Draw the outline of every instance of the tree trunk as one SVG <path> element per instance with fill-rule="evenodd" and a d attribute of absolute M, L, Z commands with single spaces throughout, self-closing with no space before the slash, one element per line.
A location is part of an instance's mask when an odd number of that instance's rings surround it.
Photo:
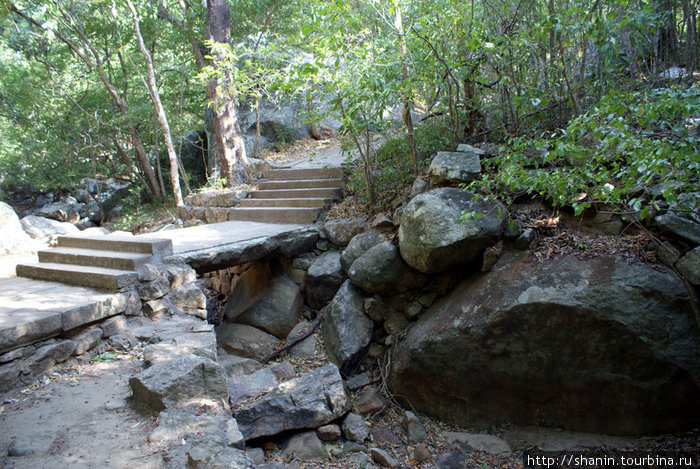
<path fill-rule="evenodd" d="M 399 51 L 401 59 L 403 84 L 401 94 L 403 109 L 402 115 L 410 151 L 410 155 L 412 167 L 414 174 L 418 173 L 417 155 L 414 134 L 414 128 L 412 120 L 411 111 L 412 105 L 406 89 L 408 85 L 409 75 L 407 59 L 407 49 L 400 5 L 398 0 L 394 0 L 394 26 L 396 34 L 399 40 Z"/>
<path fill-rule="evenodd" d="M 225 88 L 227 77 L 223 76 L 220 84 L 215 78 L 209 81 L 207 88 L 212 104 L 214 129 L 218 146 L 221 177 L 226 179 L 228 185 L 240 184 L 248 182 L 248 177 L 246 169 L 248 162 L 240 126 L 237 107 L 234 99 L 227 95 Z M 228 44 L 230 40 L 230 9 L 225 0 L 207 0 L 207 36 L 210 41 L 223 44 Z M 225 59 L 218 54 L 212 54 L 214 64 Z"/>
<path fill-rule="evenodd" d="M 147 68 L 147 81 L 149 89 L 156 111 L 159 122 L 161 126 L 170 162 L 171 174 L 171 182 L 175 201 L 177 206 L 183 206 L 184 204 L 179 181 L 179 168 L 177 156 L 174 147 L 169 126 L 165 112 L 161 102 L 155 79 L 155 75 L 152 58 L 146 46 L 140 31 L 138 16 L 135 8 L 131 0 L 125 0 L 131 12 L 135 34 L 137 39 L 139 48 L 145 60 Z"/>

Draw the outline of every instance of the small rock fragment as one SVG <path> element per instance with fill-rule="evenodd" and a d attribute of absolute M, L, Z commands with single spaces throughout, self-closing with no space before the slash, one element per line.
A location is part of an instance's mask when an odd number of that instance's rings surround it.
<path fill-rule="evenodd" d="M 394 468 L 397 467 L 397 463 L 393 457 L 387 452 L 379 448 L 370 448 L 371 457 L 372 455 L 373 460 L 379 464 L 384 467 Z"/>

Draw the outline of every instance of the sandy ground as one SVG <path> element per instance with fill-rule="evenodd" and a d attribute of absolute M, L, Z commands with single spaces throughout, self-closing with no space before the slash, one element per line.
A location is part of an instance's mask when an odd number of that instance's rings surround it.
<path fill-rule="evenodd" d="M 127 379 L 138 371 L 139 361 L 132 358 L 111 361 L 63 365 L 43 380 L 28 388 L 0 397 L 0 468 L 52 468 L 132 468 L 159 469 L 163 467 L 161 454 L 147 444 L 147 436 L 155 426 L 153 419 L 134 412 L 127 405 L 126 399 L 130 394 Z M 25 454 L 20 456 L 8 456 L 13 453 Z"/>

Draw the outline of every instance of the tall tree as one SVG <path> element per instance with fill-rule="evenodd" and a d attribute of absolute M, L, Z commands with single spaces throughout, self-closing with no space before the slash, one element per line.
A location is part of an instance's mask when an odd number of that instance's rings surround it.
<path fill-rule="evenodd" d="M 237 104 L 235 100 L 235 96 L 231 96 L 227 89 L 228 78 L 224 70 L 219 79 L 211 78 L 206 86 L 211 99 L 215 132 L 218 145 L 221 177 L 225 179 L 229 185 L 239 184 L 248 182 L 247 167 L 248 161 L 239 122 Z M 207 0 L 207 39 L 213 43 L 228 46 L 230 41 L 230 8 L 225 0 Z M 212 54 L 214 66 L 226 60 L 222 53 L 216 51 L 216 46 Z"/>
<path fill-rule="evenodd" d="M 151 55 L 146 47 L 140 28 L 138 16 L 137 12 L 131 0 L 126 0 L 128 6 L 131 12 L 134 28 L 134 32 L 136 36 L 139 48 L 145 60 L 147 69 L 147 82 L 158 120 L 161 126 L 170 162 L 171 183 L 175 200 L 177 206 L 183 206 L 184 204 L 179 181 L 179 164 L 172 140 L 170 129 L 166 114 L 161 102 L 160 96 L 156 82 L 153 61 Z"/>

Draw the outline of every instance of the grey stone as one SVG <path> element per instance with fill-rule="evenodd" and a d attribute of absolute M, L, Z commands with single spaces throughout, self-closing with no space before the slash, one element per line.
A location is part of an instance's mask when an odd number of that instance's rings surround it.
<path fill-rule="evenodd" d="M 370 432 L 372 440 L 375 445 L 384 446 L 386 445 L 391 446 L 399 446 L 403 445 L 401 438 L 395 433 L 387 427 L 379 425 L 374 425 Z"/>
<path fill-rule="evenodd" d="M 665 241 L 658 245 L 657 253 L 659 260 L 668 266 L 673 268 L 676 264 L 680 258 L 681 254 L 679 250 L 670 243 Z"/>
<path fill-rule="evenodd" d="M 700 285 L 700 246 L 699 246 L 685 254 L 678 262 L 676 266 L 681 275 L 694 285 Z"/>
<path fill-rule="evenodd" d="M 429 170 L 429 179 L 432 187 L 447 186 L 451 186 L 459 184 L 466 184 L 478 178 L 481 172 L 479 155 L 475 152 L 471 151 L 469 152 L 438 152 L 431 163 Z"/>
<path fill-rule="evenodd" d="M 0 365 L 0 392 L 7 392 L 11 390 L 16 387 L 19 383 L 20 368 L 18 362 L 11 362 L 4 364 Z"/>
<path fill-rule="evenodd" d="M 366 469 L 371 469 L 376 467 L 372 460 L 371 456 L 365 453 L 361 452 L 356 452 L 348 455 L 347 458 L 354 466 L 351 467 L 356 467 Z"/>
<path fill-rule="evenodd" d="M 54 441 L 54 436 L 50 433 L 42 433 L 39 435 L 35 435 L 30 438 L 19 437 L 12 439 L 8 448 L 7 453 L 8 457 L 22 457 L 46 454 Z"/>
<path fill-rule="evenodd" d="M 34 215 L 29 215 L 24 217 L 20 221 L 23 229 L 31 238 L 40 240 L 48 238 L 54 235 L 69 235 L 78 233 L 80 231 L 76 226 L 72 224 Z"/>
<path fill-rule="evenodd" d="M 292 357 L 299 358 L 312 357 L 316 354 L 317 342 L 313 333 L 310 336 L 298 343 L 290 349 L 289 354 Z M 305 332 L 311 326 L 311 322 L 307 320 L 302 320 L 295 326 L 286 338 L 286 343 L 293 339 L 297 338 L 301 334 Z"/>
<path fill-rule="evenodd" d="M 143 311 L 146 316 L 152 319 L 159 317 L 163 315 L 168 314 L 175 308 L 172 302 L 169 297 L 165 297 L 157 299 L 148 301 L 143 303 Z"/>
<path fill-rule="evenodd" d="M 253 305 L 264 295 L 267 290 L 271 280 L 274 277 L 268 261 L 264 261 L 253 262 L 245 266 L 244 270 L 237 275 L 234 282 L 231 287 L 231 290 L 226 301 L 225 313 L 227 321 L 233 321 L 244 312 Z"/>
<path fill-rule="evenodd" d="M 37 376 L 50 370 L 54 366 L 67 360 L 73 353 L 76 347 L 76 342 L 69 340 L 56 340 L 48 343 L 37 348 L 36 352 L 27 358 L 23 364 L 24 372 L 28 371 L 33 376 Z"/>
<path fill-rule="evenodd" d="M 363 371 L 363 373 L 353 376 L 347 379 L 346 382 L 347 387 L 352 391 L 368 385 L 370 383 L 370 379 L 367 373 Z"/>
<path fill-rule="evenodd" d="M 451 451 L 440 454 L 436 459 L 435 463 L 438 469 L 468 469 L 469 467 L 467 457 L 460 451 Z"/>
<path fill-rule="evenodd" d="M 428 434 L 423 425 L 418 418 L 413 412 L 409 411 L 404 411 L 403 427 L 410 442 L 420 442 L 424 441 L 428 438 Z"/>
<path fill-rule="evenodd" d="M 227 351 L 228 353 L 246 358 L 252 358 L 260 361 L 271 354 L 279 340 L 274 336 L 254 327 L 242 324 L 225 324 L 217 327 L 216 331 L 217 341 L 220 347 Z"/>
<path fill-rule="evenodd" d="M 432 458 L 432 454 L 427 444 L 417 444 L 409 453 L 410 457 L 420 463 L 426 462 Z"/>
<path fill-rule="evenodd" d="M 77 223 L 80 219 L 79 211 L 77 205 L 78 204 L 71 204 L 63 202 L 55 202 L 41 208 L 37 213 L 39 216 L 52 219 L 60 222 Z"/>
<path fill-rule="evenodd" d="M 279 434 L 284 431 L 306 428 L 315 428 L 328 423 L 346 414 L 350 407 L 350 399 L 344 386 L 337 367 L 331 363 L 300 377 L 281 384 L 259 399 L 252 402 L 236 412 L 235 417 L 238 422 L 239 428 L 247 440 Z"/>
<path fill-rule="evenodd" d="M 195 469 L 211 469 L 252 468 L 253 466 L 246 456 L 245 452 L 239 449 L 220 445 L 204 439 L 199 445 L 190 447 L 186 454 L 186 463 L 179 466 Z"/>
<path fill-rule="evenodd" d="M 270 367 L 271 370 L 277 378 L 278 380 L 283 381 L 291 379 L 297 377 L 297 373 L 291 363 L 285 361 L 283 362 L 273 363 Z"/>
<path fill-rule="evenodd" d="M 526 252 L 505 252 L 489 274 L 463 281 L 450 295 L 434 304 L 412 327 L 394 351 L 388 382 L 391 391 L 409 402 L 417 411 L 461 425 L 489 425 L 505 423 L 562 427 L 575 430 L 615 434 L 645 434 L 693 428 L 700 417 L 700 410 L 691 404 L 700 398 L 700 337 L 683 283 L 670 273 L 605 255 L 583 261 L 573 256 L 558 257 L 540 265 Z"/>
<path fill-rule="evenodd" d="M 319 438 L 323 441 L 329 442 L 333 442 L 338 440 L 342 436 L 341 429 L 338 425 L 334 424 L 329 424 L 320 427 L 316 430 Z"/>
<path fill-rule="evenodd" d="M 484 249 L 496 243 L 501 237 L 506 219 L 506 210 L 501 204 L 480 199 L 476 200 L 474 194 L 455 188 L 442 188 L 429 191 L 414 198 L 405 209 L 399 231 L 399 243 L 401 255 L 408 265 L 421 272 L 428 273 L 438 273 L 452 268 L 480 262 Z M 463 212 L 471 214 L 466 220 L 460 221 Z"/>
<path fill-rule="evenodd" d="M 170 292 L 170 285 L 165 278 L 160 277 L 153 281 L 139 283 L 136 287 L 140 298 L 144 301 L 149 301 L 161 298 Z"/>
<path fill-rule="evenodd" d="M 430 189 L 430 183 L 422 178 L 416 178 L 413 182 L 411 187 L 410 198 L 413 198 L 418 195 L 425 192 Z"/>
<path fill-rule="evenodd" d="M 686 218 L 671 214 L 666 214 L 655 217 L 655 221 L 658 226 L 664 230 L 695 244 L 700 244 L 700 224 Z"/>
<path fill-rule="evenodd" d="M 456 151 L 459 152 L 469 153 L 473 153 L 481 157 L 485 155 L 486 151 L 480 148 L 475 147 L 470 145 L 461 143 L 462 144 L 458 144 Z"/>
<path fill-rule="evenodd" d="M 350 413 L 343 419 L 342 426 L 342 430 L 346 439 L 362 443 L 369 437 L 369 430 L 364 420 L 359 414 Z"/>
<path fill-rule="evenodd" d="M 396 227 L 391 219 L 391 218 L 383 213 L 378 213 L 372 221 L 370 225 L 371 228 L 386 232 L 392 231 Z"/>
<path fill-rule="evenodd" d="M 394 311 L 392 308 L 385 304 L 385 302 L 377 295 L 369 298 L 365 298 L 363 302 L 363 309 L 368 316 L 374 321 L 378 323 L 381 323 L 387 319 Z"/>
<path fill-rule="evenodd" d="M 312 254 L 305 254 L 301 256 L 294 259 L 292 263 L 292 267 L 296 269 L 308 270 L 315 261 L 316 256 Z"/>
<path fill-rule="evenodd" d="M 214 400 L 220 399 L 224 401 L 228 400 L 228 388 L 224 369 L 212 359 L 190 355 L 185 355 L 176 357 L 168 361 L 156 363 L 130 379 L 129 384 L 133 392 L 132 401 L 136 407 L 148 412 L 158 412 L 172 406 L 179 401 L 204 397 Z"/>
<path fill-rule="evenodd" d="M 149 366 L 155 363 L 164 362 L 169 360 L 176 356 L 185 355 L 194 355 L 210 359 L 216 361 L 217 357 L 216 346 L 217 346 L 213 331 L 204 330 L 197 332 L 181 332 L 167 338 L 158 343 L 146 346 L 144 350 L 144 360 L 146 365 Z"/>
<path fill-rule="evenodd" d="M 366 452 L 367 448 L 362 444 L 352 441 L 348 441 L 343 444 L 343 453 L 351 453 Z"/>
<path fill-rule="evenodd" d="M 305 459 L 327 459 L 329 456 L 323 444 L 314 431 L 307 431 L 291 436 L 284 445 L 281 454 L 282 458 L 288 461 L 296 458 Z"/>
<path fill-rule="evenodd" d="M 257 465 L 258 469 L 260 465 L 264 464 L 265 460 L 265 451 L 261 448 L 247 448 L 246 452 L 251 460 Z"/>
<path fill-rule="evenodd" d="M 234 207 L 239 205 L 241 199 L 246 198 L 249 192 L 245 190 L 228 189 L 223 191 L 218 191 L 202 192 L 189 195 L 185 199 L 185 204 L 188 205 L 203 207 Z"/>
<path fill-rule="evenodd" d="M 219 349 L 217 354 L 218 360 L 217 360 L 224 368 L 226 370 L 227 376 L 232 377 L 253 373 L 264 367 L 261 363 L 253 359 L 230 354 L 223 349 Z"/>
<path fill-rule="evenodd" d="M 533 241 L 536 239 L 537 235 L 536 231 L 531 228 L 527 228 L 523 230 L 521 235 L 517 238 L 515 242 L 515 246 L 517 249 L 524 250 L 528 249 Z"/>
<path fill-rule="evenodd" d="M 355 260 L 347 272 L 352 283 L 368 293 L 376 293 L 384 295 L 394 295 L 421 288 L 427 283 L 427 278 L 421 273 L 411 268 L 402 258 L 396 246 L 390 241 L 386 241 L 371 248 Z"/>
<path fill-rule="evenodd" d="M 102 331 L 102 337 L 105 339 L 109 338 L 114 335 L 126 332 L 126 319 L 122 316 L 117 316 L 100 323 L 99 327 Z"/>
<path fill-rule="evenodd" d="M 311 308 L 318 309 L 326 305 L 333 297 L 346 278 L 346 276 L 341 265 L 341 251 L 328 251 L 320 255 L 309 268 L 307 272 L 306 283 L 306 299 L 308 304 Z"/>
<path fill-rule="evenodd" d="M 123 351 L 127 351 L 136 345 L 137 343 L 136 339 L 129 333 L 125 332 L 123 333 L 115 334 L 108 339 L 107 342 L 109 346 L 116 350 Z"/>
<path fill-rule="evenodd" d="M 278 380 L 276 376 L 270 368 L 263 368 L 253 373 L 232 377 L 228 379 L 228 387 L 231 405 L 234 405 L 238 403 L 260 395 L 274 388 L 278 385 Z"/>
<path fill-rule="evenodd" d="M 371 458 L 381 466 L 392 468 L 398 467 L 396 460 L 386 451 L 379 448 L 374 447 L 370 449 Z"/>
<path fill-rule="evenodd" d="M 95 328 L 84 332 L 81 334 L 73 338 L 73 339 L 76 344 L 74 351 L 74 355 L 81 355 L 93 348 L 99 343 L 103 336 L 103 331 L 99 328 Z"/>
<path fill-rule="evenodd" d="M 420 316 L 423 311 L 423 306 L 418 302 L 413 302 L 408 305 L 404 311 L 404 315 L 408 320 L 413 320 Z"/>
<path fill-rule="evenodd" d="M 339 366 L 341 373 L 346 376 L 352 374 L 366 354 L 367 349 L 371 340 L 374 328 L 374 322 L 363 312 L 363 296 L 360 290 L 350 284 L 349 279 L 340 288 L 333 299 L 321 312 L 321 330 L 329 358 Z"/>
<path fill-rule="evenodd" d="M 448 443 L 458 445 L 464 452 L 477 451 L 499 456 L 507 456 L 511 454 L 512 450 L 506 441 L 493 435 L 487 434 L 480 434 L 461 432 L 444 432 L 443 437 Z"/>
<path fill-rule="evenodd" d="M 363 414 L 370 414 L 382 410 L 386 404 L 386 401 L 379 390 L 374 386 L 368 386 L 359 393 L 353 407 L 354 411 Z"/>
<path fill-rule="evenodd" d="M 15 360 L 26 357 L 32 354 L 36 349 L 33 345 L 26 346 L 17 348 L 1 355 L 0 356 L 0 364 L 11 362 Z"/>
<path fill-rule="evenodd" d="M 140 282 L 151 282 L 163 277 L 163 273 L 161 271 L 156 265 L 150 264 L 144 264 L 137 269 L 138 278 Z"/>
<path fill-rule="evenodd" d="M 170 262 L 163 265 L 165 271 L 164 273 L 170 284 L 171 288 L 176 289 L 184 285 L 195 283 L 197 279 L 196 272 L 188 265 L 184 263 L 179 264 Z"/>
<path fill-rule="evenodd" d="M 235 321 L 259 328 L 279 338 L 285 338 L 300 319 L 303 300 L 299 287 L 287 277 L 282 275 L 277 275 L 270 283 L 268 288 L 259 300 L 242 314 Z"/>
<path fill-rule="evenodd" d="M 353 237 L 347 246 L 342 252 L 341 261 L 342 268 L 347 272 L 354 261 L 371 248 L 384 241 L 385 237 L 376 229 L 372 229 Z"/>
<path fill-rule="evenodd" d="M 329 240 L 334 244 L 341 247 L 347 246 L 352 238 L 363 231 L 366 225 L 365 221 L 359 218 L 340 218 L 327 221 L 324 225 L 324 228 Z"/>
<path fill-rule="evenodd" d="M 195 284 L 186 284 L 175 288 L 171 291 L 170 298 L 175 308 L 185 313 L 202 319 L 206 319 L 206 296 L 199 286 Z"/>
<path fill-rule="evenodd" d="M 238 428 L 237 421 L 232 418 L 228 418 L 226 425 L 226 434 L 227 442 L 228 446 L 229 446 L 241 449 L 245 449 L 245 440 L 242 434 Z"/>

